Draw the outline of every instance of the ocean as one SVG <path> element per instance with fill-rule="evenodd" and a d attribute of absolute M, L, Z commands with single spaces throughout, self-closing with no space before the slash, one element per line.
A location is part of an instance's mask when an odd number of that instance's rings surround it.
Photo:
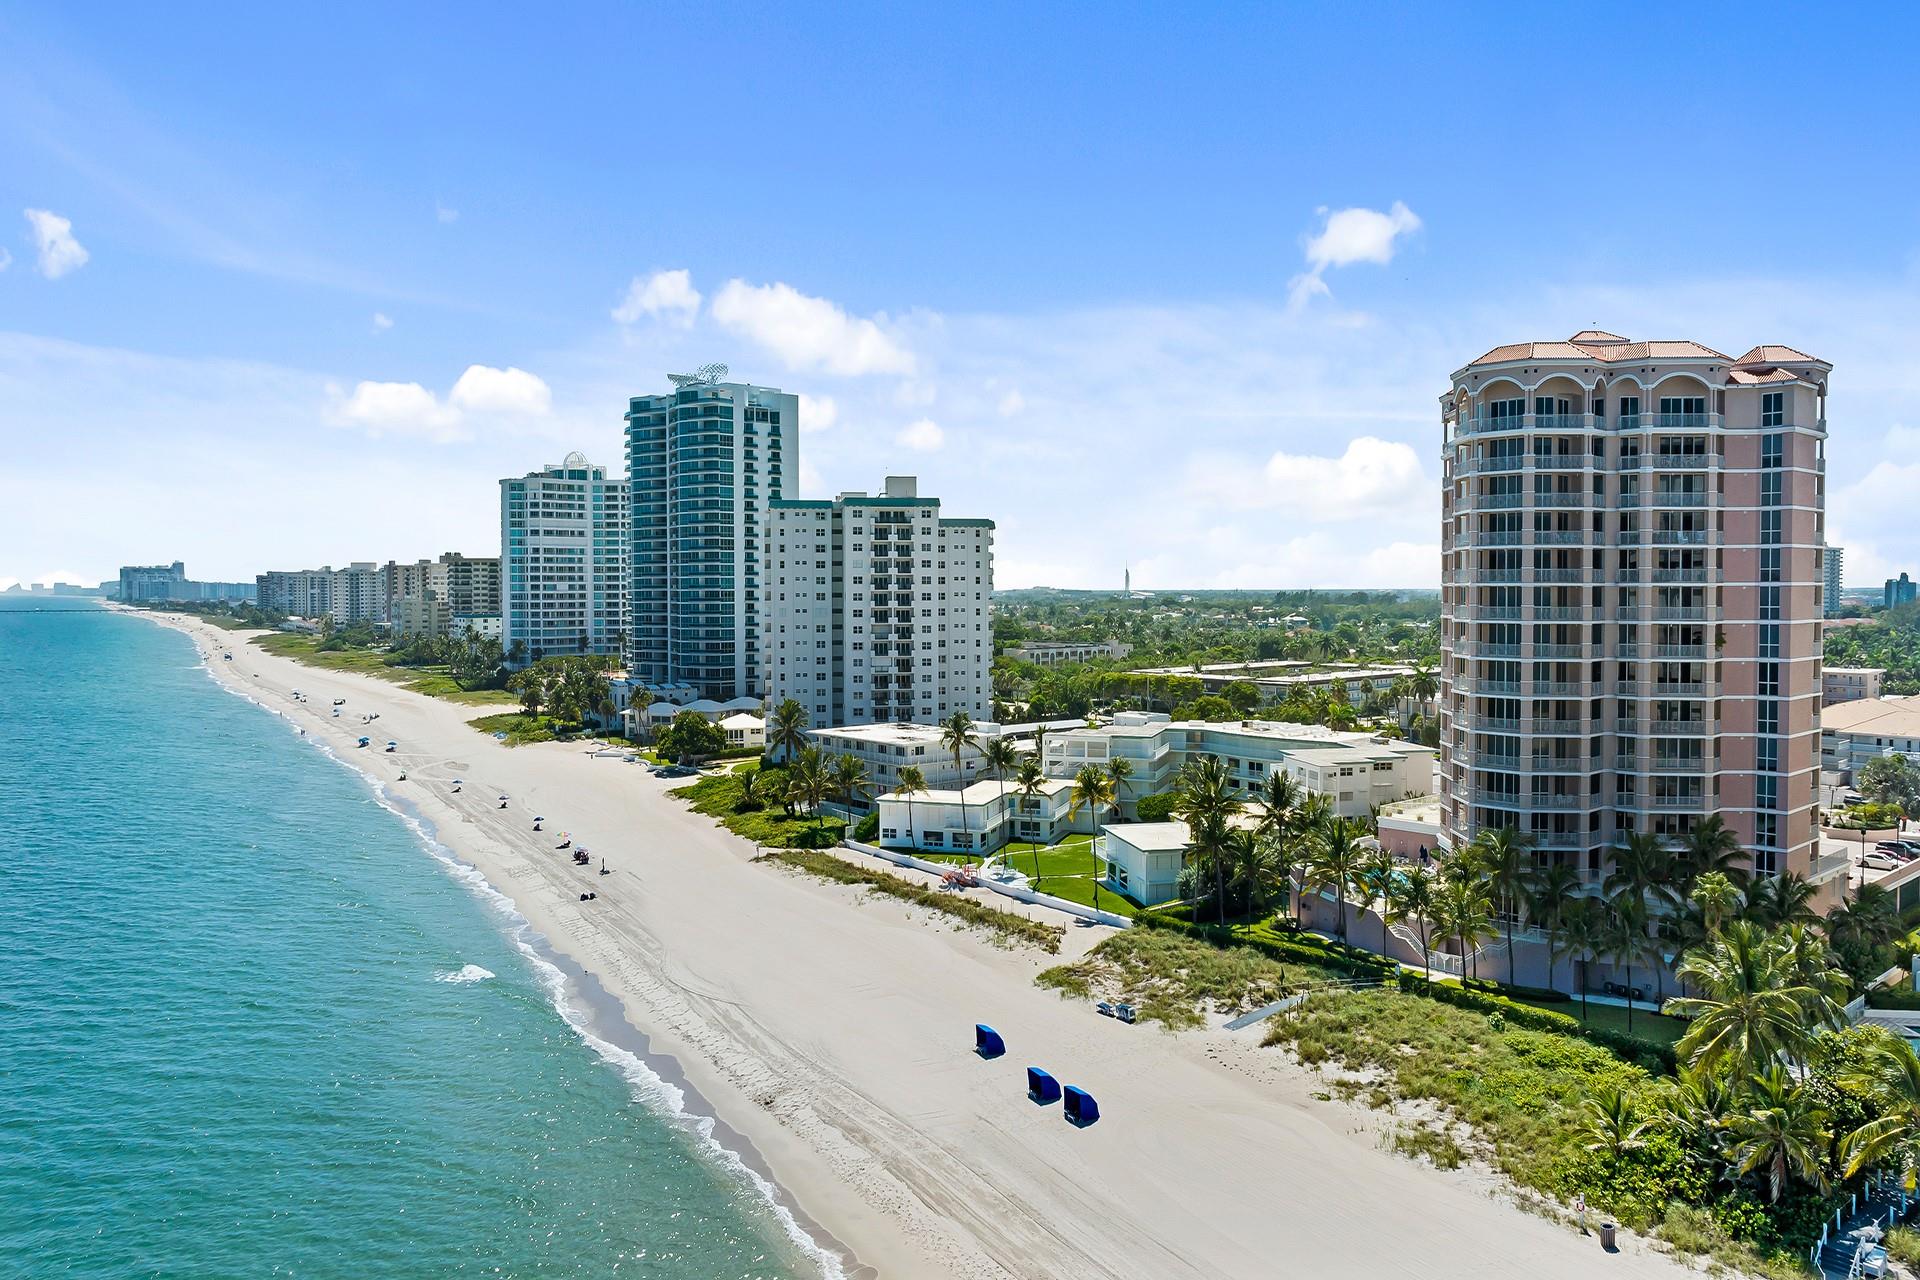
<path fill-rule="evenodd" d="M 680 1109 L 681 1095 L 630 1051 L 494 893 L 346 765 L 208 676 L 186 636 L 79 602 L 0 600 L 0 1277 L 261 1277 L 633 1276 L 680 1280 L 799 1280 L 835 1271 L 759 1182 Z"/>

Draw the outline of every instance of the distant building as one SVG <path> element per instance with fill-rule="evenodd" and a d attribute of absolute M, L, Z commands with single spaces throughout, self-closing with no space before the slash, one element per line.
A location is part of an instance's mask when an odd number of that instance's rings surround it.
<path fill-rule="evenodd" d="M 467 557 L 449 551 L 436 560 L 422 560 L 410 564 L 391 562 L 386 566 L 387 616 L 397 636 L 425 635 L 436 639 L 465 631 L 469 625 L 485 633 L 485 624 L 475 625 L 473 619 L 492 619 L 494 638 L 498 638 L 500 563 L 498 557 Z"/>
<path fill-rule="evenodd" d="M 149 603 L 221 601 L 252 602 L 258 597 L 254 583 L 200 582 L 187 578 L 183 563 L 176 561 L 168 565 L 122 567 L 118 579 L 116 598 L 132 604 Z"/>
<path fill-rule="evenodd" d="M 518 646 L 526 662 L 559 655 L 620 653 L 626 625 L 628 486 L 575 451 L 559 464 L 501 482 L 502 641 L 511 656 Z"/>
<path fill-rule="evenodd" d="M 627 665 L 636 679 L 655 686 L 691 683 L 709 700 L 762 695 L 766 684 L 760 612 L 767 550 L 764 544 L 769 503 L 791 494 L 798 467 L 799 397 L 774 388 L 727 382 L 725 366 L 710 366 L 696 375 L 674 375 L 672 392 L 631 397 L 625 418 L 630 495 Z"/>
<path fill-rule="evenodd" d="M 343 568 L 333 571 L 327 615 L 339 626 L 389 623 L 387 570 L 375 562 L 354 562 Z"/>
<path fill-rule="evenodd" d="M 1826 617 L 1836 616 L 1840 609 L 1843 579 L 1844 548 L 1830 545 L 1824 549 L 1823 572 L 1823 612 Z"/>
<path fill-rule="evenodd" d="M 1906 572 L 1902 572 L 1897 579 L 1886 579 L 1883 591 L 1883 606 L 1890 608 L 1916 600 L 1916 590 L 1920 589 L 1920 585 L 1911 580 Z"/>
<path fill-rule="evenodd" d="M 1821 768 L 1852 783 L 1858 770 L 1880 755 L 1899 754 L 1920 758 L 1920 696 L 1861 699 L 1826 708 L 1821 717 Z"/>
<path fill-rule="evenodd" d="M 1823 672 L 1823 705 L 1830 706 L 1843 702 L 1881 698 L 1885 674 L 1884 668 L 1860 668 L 1824 667 Z"/>
<path fill-rule="evenodd" d="M 1045 667 L 1103 659 L 1119 660 L 1128 657 L 1132 651 L 1132 646 L 1119 640 L 1111 639 L 1104 641 L 1076 642 L 1061 642 L 1051 641 L 1033 642 L 1008 650 L 1007 657 Z"/>
<path fill-rule="evenodd" d="M 939 499 L 919 497 L 914 477 L 891 476 L 878 496 L 847 492 L 830 501 L 774 501 L 768 513 L 762 640 L 769 706 L 794 698 L 818 724 L 848 725 L 913 720 L 933 725 L 958 712 L 975 721 L 990 718 L 992 558 L 993 524 L 990 520 L 941 518 Z"/>
<path fill-rule="evenodd" d="M 328 616 L 331 609 L 334 572 L 328 565 L 316 570 L 270 571 L 256 576 L 257 600 L 262 609 L 298 618 L 315 619 Z"/>

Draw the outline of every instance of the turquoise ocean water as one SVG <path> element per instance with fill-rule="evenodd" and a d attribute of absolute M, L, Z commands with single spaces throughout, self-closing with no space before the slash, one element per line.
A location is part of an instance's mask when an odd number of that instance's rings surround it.
<path fill-rule="evenodd" d="M 494 896 L 379 799 L 363 779 L 206 674 L 185 636 L 105 611 L 49 613 L 0 597 L 0 1277 L 297 1277 L 612 1276 L 794 1280 L 830 1269 L 747 1173 L 674 1109 L 677 1093 L 624 1051 Z"/>

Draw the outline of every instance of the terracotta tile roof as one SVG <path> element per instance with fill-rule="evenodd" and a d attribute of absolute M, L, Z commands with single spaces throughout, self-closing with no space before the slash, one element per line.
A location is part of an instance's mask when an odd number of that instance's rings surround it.
<path fill-rule="evenodd" d="M 1763 344 L 1752 349 L 1735 362 L 1740 365 L 1772 365 L 1784 363 L 1815 362 L 1815 358 L 1788 346 L 1773 344 Z"/>
<path fill-rule="evenodd" d="M 1592 360 L 1603 364 L 1654 359 L 1708 360 L 1730 361 L 1723 353 L 1689 340 L 1629 341 L 1621 336 L 1598 330 L 1584 330 L 1564 341 L 1509 344 L 1497 347 L 1470 363 L 1468 367 L 1530 359 L 1555 360 Z M 1787 350 L 1783 348 L 1755 348 L 1759 350 Z"/>
<path fill-rule="evenodd" d="M 1783 382 L 1793 382 L 1798 380 L 1797 375 L 1783 369 L 1771 368 L 1762 370 L 1736 368 L 1729 373 L 1728 382 L 1739 385 L 1750 385 Z"/>

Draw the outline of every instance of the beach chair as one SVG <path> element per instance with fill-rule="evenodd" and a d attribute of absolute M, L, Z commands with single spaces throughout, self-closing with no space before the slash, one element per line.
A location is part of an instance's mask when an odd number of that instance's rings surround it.
<path fill-rule="evenodd" d="M 1097 1002 L 1096 1007 L 1097 1012 L 1103 1016 L 1115 1017 L 1115 1009 L 1113 1005 L 1105 1000 Z"/>
<path fill-rule="evenodd" d="M 976 1024 L 975 1029 L 976 1044 L 975 1051 L 980 1057 L 990 1059 L 1004 1055 L 1005 1051 L 1004 1040 L 998 1032 L 985 1024 Z"/>
<path fill-rule="evenodd" d="M 1099 1119 L 1099 1110 L 1095 1099 L 1088 1093 L 1076 1086 L 1067 1086 L 1064 1091 L 1063 1112 L 1069 1122 L 1082 1127 L 1092 1124 Z"/>
<path fill-rule="evenodd" d="M 1027 1069 L 1028 1095 L 1031 1100 L 1040 1105 L 1045 1105 L 1061 1099 L 1061 1086 L 1048 1072 L 1040 1068 L 1031 1066 Z"/>
<path fill-rule="evenodd" d="M 1126 1003 L 1120 1003 L 1115 1006 L 1114 1012 L 1116 1017 L 1122 1022 L 1132 1024 L 1136 1022 L 1137 1014 L 1133 1006 Z"/>

